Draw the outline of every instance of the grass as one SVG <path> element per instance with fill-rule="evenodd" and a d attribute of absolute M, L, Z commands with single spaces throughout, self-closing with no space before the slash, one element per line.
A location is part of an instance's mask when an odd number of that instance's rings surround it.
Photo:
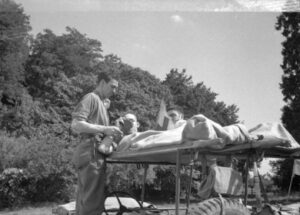
<path fill-rule="evenodd" d="M 19 208 L 18 208 L 7 210 L 0 211 L 0 215 L 52 215 L 52 208 L 53 208 L 57 206 L 57 204 L 53 203 L 46 203 L 34 206 L 30 206 Z M 300 202 L 300 198 L 299 195 L 292 195 L 287 203 L 286 198 L 287 197 L 279 197 L 279 196 L 271 198 L 270 199 L 271 204 L 283 204 L 281 205 L 291 204 L 294 202 Z M 159 208 L 175 208 L 175 203 L 155 203 L 155 205 Z M 173 215 L 175 214 L 175 210 L 170 210 L 168 215 Z M 255 202 L 257 200 L 253 199 L 248 199 L 250 200 L 250 204 Z M 181 215 L 185 214 L 185 210 L 181 210 L 179 215 Z M 181 204 L 180 207 L 183 208 L 185 207 L 185 204 Z M 197 203 L 191 203 L 191 206 L 195 204 Z"/>
<path fill-rule="evenodd" d="M 30 207 L 30 206 L 22 208 L 0 211 L 0 215 L 52 215 L 52 208 L 56 207 L 58 205 L 53 203 L 54 204 L 46 203 L 48 204 L 39 205 Z M 171 203 L 169 204 L 157 204 L 155 205 L 159 208 L 175 208 L 175 204 L 171 204 Z M 169 215 L 173 215 L 175 214 L 175 210 L 171 210 L 169 214 Z M 185 211 L 182 210 L 180 214 L 182 214 L 183 215 Z M 181 205 L 180 207 L 184 207 L 186 205 L 182 204 Z"/>
<path fill-rule="evenodd" d="M 56 206 L 56 204 L 54 203 L 44 203 L 44 204 L 33 206 L 28 206 L 20 208 L 8 209 L 1 211 L 0 210 L 0 215 L 52 215 L 52 208 Z"/>

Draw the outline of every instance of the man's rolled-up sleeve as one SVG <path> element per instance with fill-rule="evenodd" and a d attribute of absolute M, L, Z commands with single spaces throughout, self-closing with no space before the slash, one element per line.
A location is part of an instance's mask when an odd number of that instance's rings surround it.
<path fill-rule="evenodd" d="M 92 102 L 92 96 L 93 95 L 89 94 L 84 97 L 83 98 L 78 104 L 72 114 L 72 119 L 75 119 L 79 121 L 87 121 L 89 116 L 91 112 Z"/>

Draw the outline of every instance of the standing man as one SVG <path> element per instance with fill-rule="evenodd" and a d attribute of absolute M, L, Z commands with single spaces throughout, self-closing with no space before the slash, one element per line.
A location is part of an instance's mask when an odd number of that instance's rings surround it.
<path fill-rule="evenodd" d="M 98 151 L 98 148 L 101 143 L 95 141 L 95 136 L 100 135 L 108 137 L 113 137 L 123 134 L 117 126 L 109 126 L 109 119 L 107 109 L 109 101 L 108 98 L 112 96 L 116 91 L 119 83 L 107 73 L 101 72 L 98 76 L 98 80 L 97 85 L 94 91 L 84 96 L 75 109 L 72 115 L 72 122 L 71 127 L 75 132 L 80 134 L 81 142 L 77 147 L 73 158 L 76 169 L 78 173 L 78 186 L 76 204 L 76 215 L 100 215 L 104 209 L 105 192 L 106 172 L 106 160 L 104 155 Z M 104 138 L 107 145 L 107 139 L 110 139 L 112 144 L 114 138 Z"/>

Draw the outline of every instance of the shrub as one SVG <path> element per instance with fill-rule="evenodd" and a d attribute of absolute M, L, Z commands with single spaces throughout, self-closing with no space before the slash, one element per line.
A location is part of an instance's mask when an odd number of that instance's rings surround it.
<path fill-rule="evenodd" d="M 155 166 L 154 170 L 156 174 L 156 178 L 154 180 L 154 186 L 160 191 L 162 199 L 174 200 L 175 195 L 176 173 L 176 167 L 170 166 Z M 187 167 L 183 167 L 180 171 L 180 186 L 181 190 L 180 191 L 181 197 L 186 197 L 186 193 L 190 188 L 192 193 L 193 194 L 197 193 L 198 187 L 199 186 L 197 181 L 193 180 L 192 179 L 191 187 L 189 187 L 190 179 L 190 169 Z M 193 170 L 193 179 L 195 179 L 195 177 L 199 177 L 199 173 L 197 170 Z"/>
<path fill-rule="evenodd" d="M 67 201 L 72 198 L 74 193 L 73 186 L 75 179 L 75 174 L 74 169 L 71 163 L 72 149 L 69 149 L 64 141 L 58 138 L 48 137 L 45 138 L 33 140 L 30 146 L 27 147 L 26 153 L 27 169 L 30 175 L 33 180 L 31 184 L 35 185 L 31 190 L 31 201 L 35 202 L 40 201 Z"/>
<path fill-rule="evenodd" d="M 0 133 L 0 151 L 2 156 L 0 158 L 0 172 L 3 171 L 0 181 L 1 185 L 0 197 L 1 207 L 9 207 L 17 205 L 21 205 L 27 203 L 33 203 L 47 201 L 67 201 L 74 197 L 74 186 L 75 176 L 73 167 L 71 163 L 72 148 L 69 148 L 67 142 L 57 137 L 50 136 L 40 137 L 36 137 L 29 140 L 25 138 L 18 138 L 10 137 L 2 133 L 2 136 Z"/>
<path fill-rule="evenodd" d="M 13 168 L 9 168 L 5 170 L 0 175 L 0 208 L 8 207 L 17 206 L 24 204 L 26 201 L 26 197 L 27 193 L 26 188 L 29 182 L 27 173 L 21 169 Z"/>
<path fill-rule="evenodd" d="M 28 184 L 27 183 L 26 192 L 26 199 L 30 201 L 31 203 L 42 202 L 68 202 L 73 196 L 74 191 L 73 182 L 69 177 L 65 177 L 60 175 L 48 175 L 47 177 L 39 178 L 39 179 L 31 177 Z"/>
<path fill-rule="evenodd" d="M 26 167 L 26 163 L 24 155 L 26 153 L 24 152 L 29 142 L 29 140 L 23 137 L 17 137 L 19 138 L 9 136 L 8 134 L 4 132 L 0 132 L 0 155 L 1 153 L 0 160 L 0 172 L 1 172 L 5 169 L 14 167 L 23 169 Z"/>

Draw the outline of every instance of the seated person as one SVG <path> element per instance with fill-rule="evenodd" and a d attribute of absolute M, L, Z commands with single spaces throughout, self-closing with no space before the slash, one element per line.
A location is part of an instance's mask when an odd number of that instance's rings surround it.
<path fill-rule="evenodd" d="M 138 121 L 137 122 L 137 118 L 134 114 L 130 113 L 127 113 L 124 117 L 120 117 L 120 118 L 116 120 L 116 124 L 120 129 L 123 133 L 125 135 L 133 134 L 138 132 L 138 129 L 140 125 Z"/>
<path fill-rule="evenodd" d="M 171 123 L 169 123 L 168 130 L 180 127 L 182 125 L 187 121 L 185 119 L 184 121 L 184 116 L 183 112 L 180 107 L 170 107 L 169 109 L 168 107 L 167 113 L 171 120 Z"/>

